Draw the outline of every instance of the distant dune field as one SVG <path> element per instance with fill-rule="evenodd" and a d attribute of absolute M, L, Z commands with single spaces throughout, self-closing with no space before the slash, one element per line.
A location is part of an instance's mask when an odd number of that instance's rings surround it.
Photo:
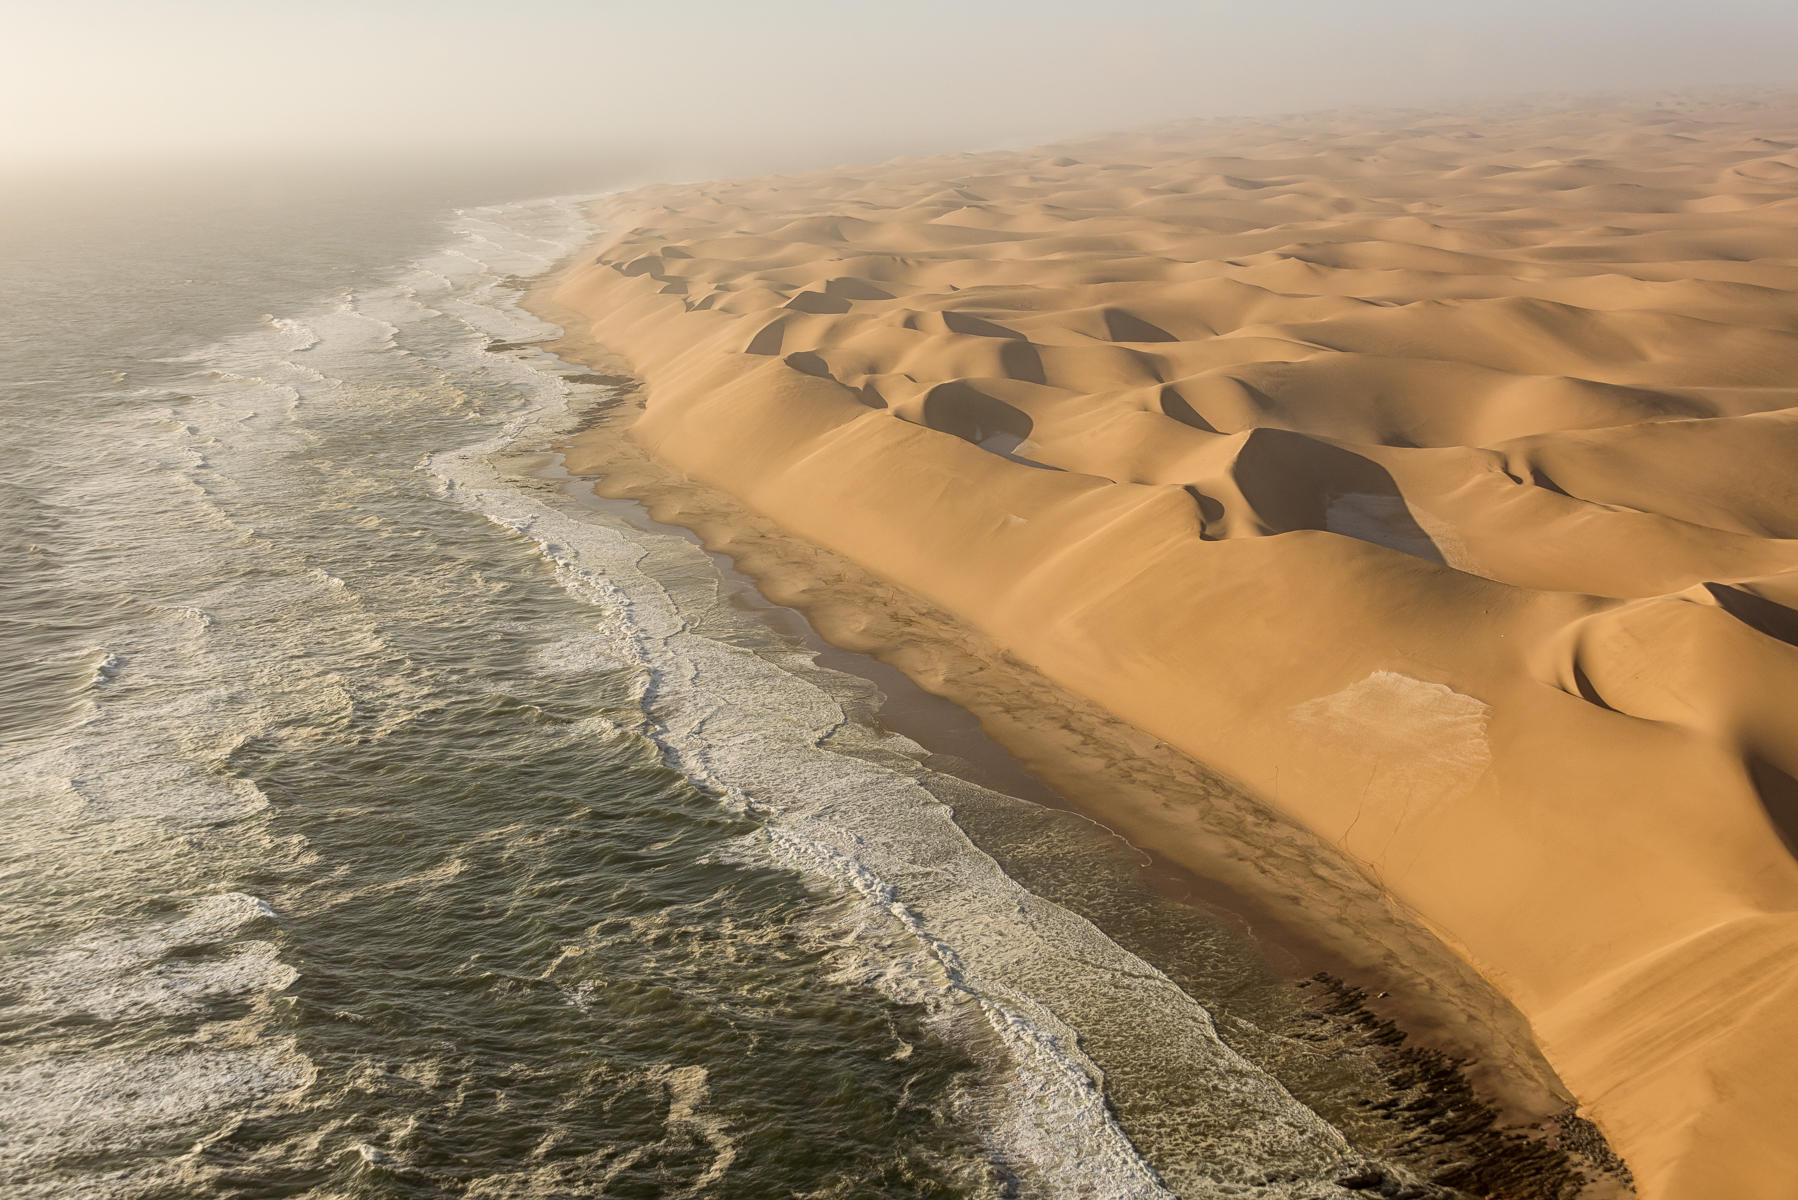
<path fill-rule="evenodd" d="M 1059 683 L 1211 766 L 1347 852 L 1469 960 L 1527 1016 L 1544 1052 L 1655 1200 L 1790 1200 L 1798 1180 L 1798 388 L 1798 103 L 1774 99 L 1725 104 L 1199 124 L 1026 151 L 916 159 L 787 177 L 641 189 L 613 201 L 608 242 L 561 278 L 554 295 L 645 380 L 647 405 L 634 434 L 655 457 L 960 617 Z"/>

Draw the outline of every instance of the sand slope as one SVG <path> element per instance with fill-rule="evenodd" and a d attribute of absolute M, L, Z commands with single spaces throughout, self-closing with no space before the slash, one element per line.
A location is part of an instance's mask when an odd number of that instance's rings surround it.
<path fill-rule="evenodd" d="M 649 385 L 637 437 L 662 460 L 963 617 L 1059 682 L 1213 766 L 1347 851 L 1450 941 L 1529 1016 L 1544 1050 L 1654 1197 L 1791 1197 L 1798 1173 L 1798 714 L 1798 106 L 1771 100 L 1722 106 L 1197 125 L 1019 153 L 954 156 L 772 179 L 644 189 L 613 205 L 615 237 L 556 291 Z"/>

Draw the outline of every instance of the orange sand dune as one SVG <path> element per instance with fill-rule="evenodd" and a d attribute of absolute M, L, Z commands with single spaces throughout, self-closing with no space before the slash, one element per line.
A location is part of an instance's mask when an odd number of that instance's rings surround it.
<path fill-rule="evenodd" d="M 649 391 L 635 437 L 667 463 L 958 615 L 1055 680 L 1215 768 L 1346 851 L 1461 952 L 1527 1016 L 1547 1056 L 1632 1167 L 1644 1197 L 1790 1200 L 1798 1185 L 1798 376 L 1798 105 L 1770 100 L 1708 107 L 1197 125 L 1024 152 L 950 156 L 790 177 L 643 189 L 611 205 L 611 241 L 561 280 L 555 296 L 641 373 Z"/>

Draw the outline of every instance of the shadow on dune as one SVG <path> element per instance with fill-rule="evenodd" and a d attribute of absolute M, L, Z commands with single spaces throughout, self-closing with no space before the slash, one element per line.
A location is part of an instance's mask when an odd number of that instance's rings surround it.
<path fill-rule="evenodd" d="M 784 341 L 786 322 L 785 318 L 777 318 L 758 330 L 744 349 L 744 353 L 762 356 L 773 356 L 781 353 Z"/>
<path fill-rule="evenodd" d="M 1001 325 L 957 310 L 944 310 L 941 315 L 945 328 L 953 333 L 971 336 L 1027 341 L 1024 334 Z"/>
<path fill-rule="evenodd" d="M 1704 587 L 1724 611 L 1742 623 L 1771 638 L 1798 647 L 1798 613 L 1783 605 L 1743 589 L 1716 583 L 1706 583 Z"/>
<path fill-rule="evenodd" d="M 834 380 L 834 376 L 822 356 L 812 351 L 797 351 L 784 356 L 784 362 L 793 369 L 810 376 Z"/>
<path fill-rule="evenodd" d="M 1178 340 L 1173 334 L 1121 308 L 1106 308 L 1103 314 L 1109 339 L 1114 342 L 1173 342 Z"/>
<path fill-rule="evenodd" d="M 1390 548 L 1440 565 L 1447 562 L 1432 537 L 1417 523 L 1391 475 L 1378 464 L 1343 447 L 1290 431 L 1264 428 L 1252 430 L 1245 439 L 1231 470 L 1237 488 L 1270 534 L 1305 529 L 1326 531 Z"/>
<path fill-rule="evenodd" d="M 999 350 L 999 367 L 1007 378 L 1040 384 L 1047 382 L 1039 348 L 1020 332 L 973 315 L 953 310 L 945 310 L 940 315 L 945 328 L 953 334 L 999 340 L 1002 344 Z"/>
<path fill-rule="evenodd" d="M 1756 756 L 1751 756 L 1746 760 L 1750 777 L 1772 824 L 1782 840 L 1788 853 L 1798 860 L 1798 781 L 1784 771 Z"/>
<path fill-rule="evenodd" d="M 1038 469 L 1057 469 L 1018 455 L 1015 450 L 1029 437 L 1033 427 L 1032 419 L 1019 408 L 989 395 L 962 381 L 952 381 L 932 387 L 923 403 L 923 422 L 927 427 L 959 437 L 1003 458 Z"/>
<path fill-rule="evenodd" d="M 1176 386 L 1169 384 L 1161 387 L 1159 397 L 1160 409 L 1164 415 L 1203 432 L 1216 434 L 1222 432 L 1196 411 L 1182 395 Z"/>
<path fill-rule="evenodd" d="M 1000 360 L 1003 371 L 1008 378 L 1030 383 L 1043 384 L 1047 382 L 1042 360 L 1037 346 L 1026 340 L 1007 341 L 1000 352 Z"/>
<path fill-rule="evenodd" d="M 1279 412 L 1279 407 L 1267 392 L 1254 384 L 1227 372 L 1218 372 L 1192 377 L 1164 385 L 1160 393 L 1159 408 L 1164 415 L 1203 432 L 1232 433 L 1259 426 L 1269 414 Z"/>
<path fill-rule="evenodd" d="M 789 367 L 803 374 L 840 383 L 823 357 L 814 351 L 797 351 L 785 355 L 783 361 Z M 864 406 L 875 409 L 886 409 L 888 405 L 876 386 L 869 382 L 857 387 L 843 386 Z"/>
<path fill-rule="evenodd" d="M 784 307 L 790 310 L 811 314 L 838 315 L 849 312 L 852 305 L 851 299 L 845 296 L 815 291 L 802 291 L 791 298 Z"/>

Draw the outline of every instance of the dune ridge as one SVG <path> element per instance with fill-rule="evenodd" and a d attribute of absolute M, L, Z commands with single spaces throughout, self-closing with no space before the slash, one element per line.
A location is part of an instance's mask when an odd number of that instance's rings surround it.
<path fill-rule="evenodd" d="M 1436 930 L 1526 1015 L 1544 1052 L 1653 1197 L 1789 1197 L 1798 1159 L 1798 792 L 1798 102 L 1776 97 L 1722 103 L 1194 124 L 1020 152 L 948 156 L 774 178 L 646 188 L 609 202 L 607 243 L 559 278 L 551 294 L 645 380 L 648 403 L 632 434 L 658 459 L 957 615 L 1054 680 L 1219 771 L 1339 847 Z"/>

